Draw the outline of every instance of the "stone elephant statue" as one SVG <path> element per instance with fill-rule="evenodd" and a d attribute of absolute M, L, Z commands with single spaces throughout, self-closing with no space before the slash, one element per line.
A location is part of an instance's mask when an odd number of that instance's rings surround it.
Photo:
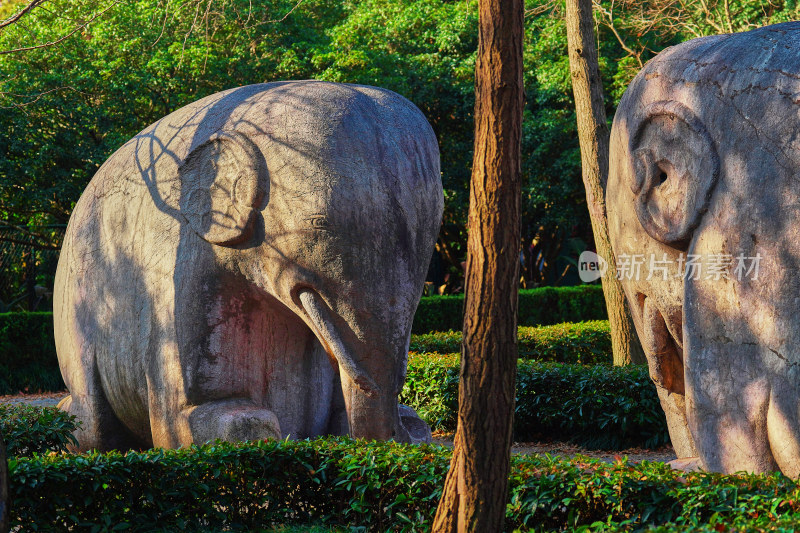
<path fill-rule="evenodd" d="M 56 346 L 62 375 L 71 394 L 58 405 L 84 422 L 77 437 L 80 450 L 140 447 L 176 447 L 218 439 L 303 438 L 327 434 L 412 442 L 430 441 L 430 429 L 411 409 L 397 403 L 405 378 L 410 329 L 440 226 L 443 203 L 437 140 L 427 120 L 412 103 L 390 91 L 373 87 L 306 81 L 254 85 L 228 90 L 197 101 L 161 119 L 127 142 L 98 170 L 75 207 L 66 233 L 55 280 L 54 307 Z"/>
<path fill-rule="evenodd" d="M 667 49 L 650 61 L 631 83 L 621 101 L 612 126 L 609 179 L 606 192 L 610 234 L 622 283 L 668 422 L 671 439 L 679 458 L 696 457 L 699 468 L 722 472 L 779 470 L 795 479 L 800 473 L 800 181 L 800 62 L 800 23 L 790 22 L 743 33 L 700 38 Z"/>

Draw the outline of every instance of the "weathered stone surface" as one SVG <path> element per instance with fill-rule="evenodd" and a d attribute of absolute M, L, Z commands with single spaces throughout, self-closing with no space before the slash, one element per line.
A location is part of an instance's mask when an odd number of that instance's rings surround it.
<path fill-rule="evenodd" d="M 70 394 L 59 406 L 81 418 L 80 449 L 126 447 L 176 447 L 217 438 L 235 440 L 344 434 L 367 438 L 418 442 L 430 440 L 430 430 L 409 407 L 398 406 L 397 396 L 404 382 L 411 325 L 439 227 L 443 203 L 437 140 L 421 112 L 399 95 L 379 88 L 309 81 L 252 85 L 215 94 L 185 107 L 153 124 L 125 144 L 100 168 L 73 211 L 59 262 L 54 293 L 55 334 L 60 367 Z"/>
<path fill-rule="evenodd" d="M 610 175 L 606 193 L 611 237 L 617 259 L 644 258 L 639 279 L 622 280 L 669 424 L 679 458 L 698 456 L 704 469 L 726 472 L 743 470 L 760 472 L 778 469 L 793 477 L 800 475 L 800 279 L 800 69 L 800 23 L 792 22 L 743 33 L 696 39 L 668 49 L 649 62 L 630 85 L 620 103 L 612 130 Z M 703 270 L 681 269 L 680 258 L 697 260 Z M 667 280 L 659 266 L 649 258 L 669 264 Z M 757 266 L 757 273 L 736 269 Z"/>

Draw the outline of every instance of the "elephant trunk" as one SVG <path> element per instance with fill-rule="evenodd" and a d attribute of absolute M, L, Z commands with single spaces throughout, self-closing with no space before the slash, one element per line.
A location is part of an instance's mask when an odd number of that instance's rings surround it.
<path fill-rule="evenodd" d="M 350 435 L 357 438 L 384 440 L 392 439 L 403 442 L 413 441 L 401 421 L 394 383 L 397 370 L 393 365 L 394 357 L 388 357 L 383 361 L 367 361 L 374 370 L 384 387 L 379 386 L 362 364 L 346 346 L 334 323 L 334 319 L 327 305 L 314 290 L 302 290 L 299 295 L 299 299 L 315 334 L 327 352 L 338 364 Z M 389 363 L 389 367 L 381 368 L 381 362 L 385 364 Z"/>
<path fill-rule="evenodd" d="M 384 440 L 408 441 L 408 434 L 399 422 L 397 399 L 393 394 L 381 394 L 370 396 L 359 387 L 347 373 L 340 373 L 342 389 L 349 427 L 350 435 L 357 438 Z"/>

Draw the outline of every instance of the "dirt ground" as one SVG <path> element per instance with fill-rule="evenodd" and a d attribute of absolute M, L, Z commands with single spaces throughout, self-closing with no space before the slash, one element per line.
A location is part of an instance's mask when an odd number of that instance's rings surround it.
<path fill-rule="evenodd" d="M 0 404 L 26 404 L 40 406 L 53 406 L 57 405 L 59 401 L 68 395 L 68 391 L 64 390 L 59 392 L 38 393 L 30 394 L 20 394 L 0 396 Z"/>
<path fill-rule="evenodd" d="M 644 461 L 655 461 L 668 462 L 677 458 L 672 447 L 668 445 L 657 449 L 632 448 L 625 450 L 610 451 L 604 450 L 589 450 L 570 443 L 554 441 L 546 442 L 514 442 L 512 448 L 512 454 L 543 454 L 547 453 L 556 456 L 571 457 L 579 454 L 609 462 L 613 462 L 619 457 L 628 456 L 630 462 L 637 463 Z M 435 443 L 453 448 L 453 434 L 436 432 L 433 439 Z"/>
<path fill-rule="evenodd" d="M 569 457 L 580 454 L 610 462 L 614 462 L 615 458 L 627 456 L 631 462 L 636 463 L 646 460 L 667 462 L 677 458 L 671 446 L 666 446 L 656 449 L 633 448 L 620 451 L 588 450 L 570 443 L 553 441 L 549 442 L 533 442 L 513 443 L 512 453 L 521 454 L 547 453 L 558 456 Z M 0 396 L 0 404 L 25 404 L 41 406 L 54 406 L 69 393 L 66 390 L 61 392 L 32 394 L 23 394 Z M 436 432 L 433 439 L 435 443 L 452 448 L 453 444 L 453 435 L 441 432 Z"/>

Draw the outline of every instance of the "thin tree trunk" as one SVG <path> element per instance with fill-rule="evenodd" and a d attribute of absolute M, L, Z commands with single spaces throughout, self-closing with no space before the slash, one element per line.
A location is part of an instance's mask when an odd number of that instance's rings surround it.
<path fill-rule="evenodd" d="M 570 69 L 575 102 L 578 133 L 581 151 L 582 173 L 597 253 L 608 262 L 608 270 L 601 280 L 610 323 L 614 364 L 619 366 L 634 363 L 646 363 L 645 357 L 636 333 L 620 282 L 616 277 L 616 263 L 609 237 L 604 192 L 608 176 L 609 160 L 609 135 L 603 100 L 602 83 L 599 73 L 597 51 L 595 46 L 591 0 L 566 0 L 566 23 Z"/>
<path fill-rule="evenodd" d="M 507 500 L 511 437 L 515 398 L 517 314 L 520 233 L 519 222 L 521 127 L 523 103 L 522 60 L 523 0 L 479 0 L 479 44 L 476 68 L 475 140 L 471 185 L 468 230 L 468 255 L 465 287 L 466 291 L 459 396 L 458 424 L 452 461 L 433 527 L 436 532 L 470 532 L 491 533 L 503 530 Z"/>

